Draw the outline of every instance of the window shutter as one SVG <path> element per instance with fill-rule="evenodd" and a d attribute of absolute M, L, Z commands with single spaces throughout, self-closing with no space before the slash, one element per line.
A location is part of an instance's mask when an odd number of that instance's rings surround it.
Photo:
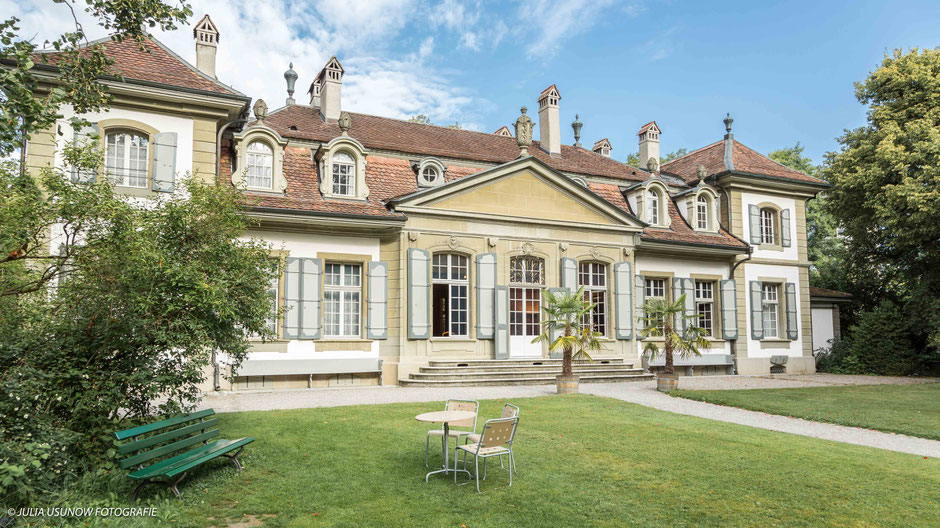
<path fill-rule="evenodd" d="M 750 233 L 750 244 L 761 244 L 761 234 L 760 209 L 755 205 L 749 205 Z"/>
<path fill-rule="evenodd" d="M 408 248 L 408 292 L 409 308 L 407 316 L 408 330 L 408 339 L 428 339 L 431 333 L 430 316 L 430 287 L 431 267 L 430 256 L 428 252 L 417 248 Z"/>
<path fill-rule="evenodd" d="M 571 258 L 561 258 L 561 278 L 560 283 L 562 288 L 568 289 L 571 291 L 576 291 L 578 287 L 578 281 L 577 274 L 578 270 L 577 261 Z"/>
<path fill-rule="evenodd" d="M 787 339 L 794 340 L 798 339 L 798 314 L 797 309 L 796 286 L 794 283 L 787 282 L 785 285 L 786 309 Z"/>
<path fill-rule="evenodd" d="M 385 261 L 368 262 L 367 326 L 367 339 L 383 340 L 388 338 L 387 323 L 388 273 L 388 265 Z"/>
<path fill-rule="evenodd" d="M 722 338 L 728 340 L 734 340 L 738 338 L 737 323 L 736 290 L 736 284 L 734 279 L 720 281 L 721 296 L 722 330 Z"/>
<path fill-rule="evenodd" d="M 552 343 L 563 334 L 563 329 L 557 328 L 552 330 L 550 337 L 550 343 Z M 563 359 L 563 350 L 560 349 L 555 351 L 549 351 L 549 357 L 553 359 Z M 560 288 L 548 288 L 555 295 L 567 294 L 570 290 L 564 287 Z"/>
<path fill-rule="evenodd" d="M 685 278 L 673 278 L 673 297 L 674 301 L 678 301 L 681 296 L 685 294 L 684 303 L 684 309 L 683 313 L 687 316 L 691 315 L 693 302 L 689 284 L 691 283 L 691 279 Z M 689 325 L 689 320 L 685 317 L 680 317 L 674 323 L 676 330 L 684 334 L 688 331 Z"/>
<path fill-rule="evenodd" d="M 300 319 L 301 277 L 301 259 L 298 258 L 288 257 L 285 263 L 285 288 L 284 303 L 285 311 L 283 329 L 283 337 L 286 339 L 295 339 L 299 338 Z"/>
<path fill-rule="evenodd" d="M 783 247 L 791 247 L 790 219 L 790 209 L 785 209 L 780 212 L 780 219 L 781 243 Z"/>
<path fill-rule="evenodd" d="M 635 275 L 635 285 L 636 297 L 635 301 L 636 303 L 636 328 L 638 335 L 645 327 L 644 323 L 645 313 L 644 307 L 645 305 L 645 276 L 641 275 Z"/>
<path fill-rule="evenodd" d="M 495 290 L 495 326 L 494 355 L 495 359 L 509 359 L 509 344 L 510 340 L 509 327 L 509 291 L 507 286 L 497 286 Z"/>
<path fill-rule="evenodd" d="M 477 290 L 476 333 L 478 339 L 495 339 L 495 292 L 497 277 L 497 253 L 484 253 L 476 255 L 477 273 L 476 286 Z"/>
<path fill-rule="evenodd" d="M 613 268 L 614 282 L 614 293 L 616 316 L 616 339 L 624 340 L 628 340 L 632 338 L 633 330 L 633 321 L 632 290 L 630 277 L 631 273 L 631 263 L 627 262 L 619 262 L 614 264 Z"/>
<path fill-rule="evenodd" d="M 323 259 L 305 258 L 301 260 L 300 293 L 300 339 L 318 339 L 322 338 L 321 295 L 321 286 L 323 263 Z"/>
<path fill-rule="evenodd" d="M 750 281 L 751 313 L 751 334 L 753 339 L 763 339 L 764 336 L 762 322 L 762 300 L 761 283 L 758 281 Z"/>
<path fill-rule="evenodd" d="M 73 142 L 76 147 L 83 147 L 92 144 L 98 145 L 95 143 L 89 143 L 92 138 L 99 135 L 99 128 L 96 122 L 78 129 L 73 128 Z M 97 176 L 97 171 L 88 169 L 80 170 L 76 167 L 72 167 L 71 172 L 71 181 L 74 183 L 95 183 Z"/>
<path fill-rule="evenodd" d="M 685 314 L 690 317 L 695 314 L 694 293 L 694 281 L 690 277 L 681 279 L 683 286 L 683 294 L 685 294 Z M 697 320 L 686 319 L 683 323 L 682 327 L 684 332 L 687 332 L 691 325 L 700 326 L 700 322 Z"/>
<path fill-rule="evenodd" d="M 156 134 L 154 140 L 154 171 L 152 177 L 152 190 L 158 192 L 173 192 L 175 184 L 175 175 L 177 143 L 177 132 L 165 132 Z"/>

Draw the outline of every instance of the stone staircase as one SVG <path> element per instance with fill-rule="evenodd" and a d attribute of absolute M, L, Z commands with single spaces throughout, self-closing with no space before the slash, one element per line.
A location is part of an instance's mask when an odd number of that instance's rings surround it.
<path fill-rule="evenodd" d="M 557 375 L 561 374 L 562 366 L 562 359 L 538 359 L 483 360 L 431 360 L 429 366 L 419 368 L 419 372 L 410 374 L 408 379 L 399 379 L 400 385 L 406 387 L 449 387 L 553 384 Z M 583 383 L 642 381 L 655 379 L 652 374 L 646 373 L 640 368 L 633 368 L 633 364 L 624 362 L 622 358 L 596 357 L 593 362 L 581 361 L 574 362 L 573 370 Z"/>

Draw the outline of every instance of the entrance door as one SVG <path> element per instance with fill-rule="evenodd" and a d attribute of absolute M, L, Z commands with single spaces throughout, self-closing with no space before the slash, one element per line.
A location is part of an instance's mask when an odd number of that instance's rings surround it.
<path fill-rule="evenodd" d="M 510 358 L 535 358 L 542 357 L 542 344 L 532 342 L 541 332 L 541 290 L 544 283 L 544 260 L 540 258 L 531 256 L 512 257 L 510 264 L 510 313 Z"/>

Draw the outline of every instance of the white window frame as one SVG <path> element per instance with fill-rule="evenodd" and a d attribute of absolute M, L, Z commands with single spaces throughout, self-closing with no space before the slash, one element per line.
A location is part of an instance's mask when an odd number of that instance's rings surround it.
<path fill-rule="evenodd" d="M 510 258 L 510 282 L 514 284 L 525 285 L 545 285 L 545 260 L 540 257 L 528 255 L 521 256 L 515 256 Z"/>
<path fill-rule="evenodd" d="M 432 284 L 447 284 L 447 299 L 448 327 L 445 335 L 433 337 L 439 338 L 443 337 L 464 338 L 469 337 L 469 276 L 470 266 L 468 256 L 456 253 L 435 253 L 432 257 Z"/>
<path fill-rule="evenodd" d="M 579 263 L 578 276 L 578 285 L 583 288 L 583 300 L 595 305 L 584 318 L 581 324 L 590 325 L 593 330 L 606 336 L 607 332 L 609 319 L 608 314 L 607 289 L 607 265 L 600 262 L 587 261 Z"/>
<path fill-rule="evenodd" d="M 652 225 L 660 225 L 661 223 L 660 219 L 662 211 L 661 210 L 661 198 L 660 193 L 650 188 L 647 192 L 647 222 Z"/>
<path fill-rule="evenodd" d="M 761 311 L 761 321 L 764 338 L 778 338 L 780 322 L 779 313 L 779 295 L 780 285 L 775 283 L 761 283 L 761 300 L 762 304 Z"/>
<path fill-rule="evenodd" d="M 695 280 L 694 285 L 695 315 L 697 316 L 694 325 L 705 329 L 708 337 L 714 337 L 716 332 L 715 324 L 716 304 L 715 296 L 716 286 L 716 282 L 708 280 Z"/>
<path fill-rule="evenodd" d="M 649 277 L 645 279 L 645 298 L 656 298 L 667 299 L 666 294 L 666 278 Z M 658 289 L 659 294 L 656 293 Z"/>
<path fill-rule="evenodd" d="M 760 216 L 760 236 L 762 244 L 776 244 L 776 238 L 777 212 L 770 208 L 761 208 L 759 212 Z"/>
<path fill-rule="evenodd" d="M 336 262 L 327 262 L 324 267 L 324 292 L 323 296 L 324 316 L 324 336 L 334 338 L 361 338 L 362 298 L 362 263 Z"/>
<path fill-rule="evenodd" d="M 355 156 L 345 152 L 337 152 L 330 159 L 332 178 L 332 194 L 336 196 L 347 197 L 356 197 L 356 191 L 357 167 Z M 345 181 L 341 183 L 339 179 L 344 177 Z"/>
<path fill-rule="evenodd" d="M 699 195 L 696 201 L 697 224 L 698 230 L 705 230 L 709 229 L 709 199 L 705 196 Z"/>
<path fill-rule="evenodd" d="M 272 190 L 274 181 L 274 151 L 270 144 L 265 141 L 258 139 L 250 141 L 246 148 L 246 158 L 245 181 L 246 187 L 255 189 Z M 255 145 L 261 146 L 265 150 L 252 150 Z"/>
<path fill-rule="evenodd" d="M 105 150 L 105 170 L 109 179 L 117 186 L 141 189 L 148 188 L 150 168 L 150 140 L 149 135 L 135 130 L 123 129 L 106 131 Z M 124 137 L 125 144 L 120 147 L 124 150 L 118 155 L 117 137 Z M 145 143 L 144 147 L 131 145 L 135 137 Z M 138 154 L 136 158 L 132 158 L 131 153 L 132 149 L 136 149 Z M 140 151 L 143 147 L 143 158 L 141 161 Z M 137 168 L 131 168 L 132 163 L 137 164 Z M 139 168 L 142 160 L 144 169 Z M 137 173 L 131 176 L 131 170 Z M 144 174 L 141 178 L 141 169 Z"/>
<path fill-rule="evenodd" d="M 422 183 L 427 186 L 433 185 L 437 182 L 439 175 L 439 171 L 434 166 L 426 165 L 421 172 Z"/>

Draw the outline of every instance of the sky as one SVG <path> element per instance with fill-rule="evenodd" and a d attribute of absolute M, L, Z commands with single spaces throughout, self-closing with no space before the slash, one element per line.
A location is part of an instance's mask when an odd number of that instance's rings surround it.
<path fill-rule="evenodd" d="M 492 132 L 515 121 L 523 104 L 537 122 L 537 95 L 553 82 L 559 88 L 563 143 L 574 143 L 570 123 L 578 113 L 583 125 L 581 142 L 588 147 L 606 136 L 613 146 L 612 157 L 622 160 L 637 150 L 637 130 L 652 119 L 662 128 L 661 149 L 664 154 L 681 148 L 698 149 L 723 137 L 723 117 L 731 112 L 736 139 L 764 153 L 800 142 L 814 162 L 821 163 L 826 152 L 836 150 L 841 132 L 865 124 L 866 109 L 855 100 L 853 83 L 863 80 L 893 49 L 940 47 L 940 3 L 936 1 L 765 1 L 543 0 L 507 1 L 459 0 L 265 0 L 191 0 L 193 24 L 208 12 L 220 30 L 217 70 L 219 79 L 253 98 L 263 98 L 271 109 L 282 106 L 287 95 L 283 73 L 292 61 L 298 76 L 296 100 L 307 104 L 306 90 L 330 56 L 336 55 L 345 68 L 342 109 L 402 119 L 422 113 L 438 125 L 458 122 L 465 128 Z M 51 0 L 0 0 L 0 14 L 20 17 L 21 35 L 41 43 L 74 25 L 68 8 Z M 188 61 L 195 63 L 195 47 L 190 26 L 154 35 Z M 87 14 L 78 14 L 91 38 L 106 35 Z"/>

